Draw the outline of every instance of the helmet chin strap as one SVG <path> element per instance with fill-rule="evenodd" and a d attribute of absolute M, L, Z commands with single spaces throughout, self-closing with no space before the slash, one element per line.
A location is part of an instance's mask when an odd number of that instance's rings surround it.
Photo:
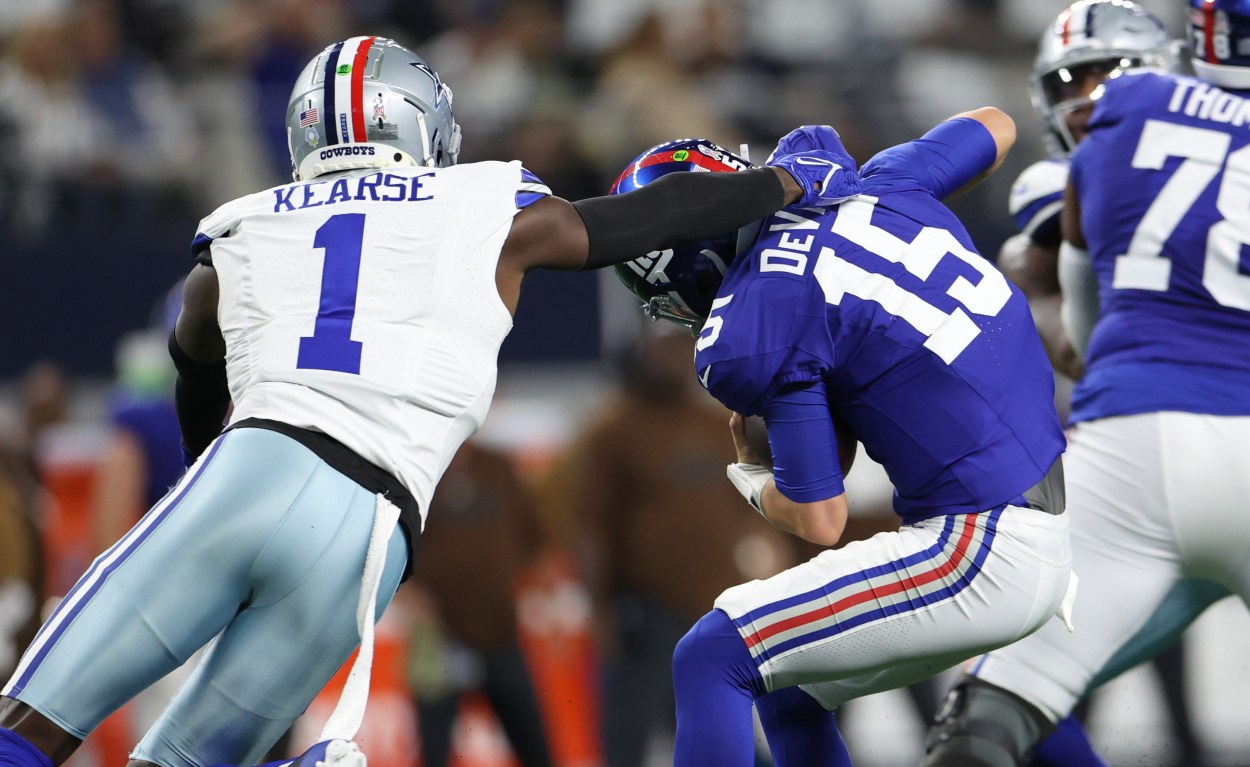
<path fill-rule="evenodd" d="M 420 128 L 420 135 L 424 159 L 420 164 L 426 167 L 434 167 L 435 165 L 424 113 L 418 110 L 417 115 L 417 121 Z"/>
<path fill-rule="evenodd" d="M 453 119 L 452 124 L 452 135 L 447 149 L 449 156 L 449 160 L 448 165 L 457 164 L 461 146 L 462 134 L 461 128 L 457 122 Z"/>

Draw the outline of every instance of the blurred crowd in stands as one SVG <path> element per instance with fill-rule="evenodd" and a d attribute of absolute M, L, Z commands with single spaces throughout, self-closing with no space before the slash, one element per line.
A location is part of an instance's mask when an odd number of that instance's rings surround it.
<path fill-rule="evenodd" d="M 1062 3 L 1021 0 L 836 0 L 472 0 L 32 0 L 0 8 L 0 132 L 7 150 L 0 156 L 0 209 L 12 229 L 33 238 L 56 221 L 85 189 L 152 195 L 192 221 L 226 200 L 288 179 L 283 109 L 300 66 L 328 42 L 358 33 L 390 35 L 424 55 L 455 91 L 455 110 L 465 134 L 462 161 L 520 158 L 559 194 L 572 198 L 602 193 L 626 160 L 652 144 L 695 133 L 732 147 L 746 140 L 761 160 L 777 136 L 802 122 L 829 122 L 838 128 L 854 154 L 864 157 L 955 111 L 986 103 L 1001 104 L 1017 115 L 1026 136 L 1037 136 L 1023 89 L 1036 36 Z M 998 204 L 985 217 L 1002 220 Z M 1156 9 L 1175 21 L 1175 9 Z M 1028 140 L 1015 154 L 1031 154 Z"/>

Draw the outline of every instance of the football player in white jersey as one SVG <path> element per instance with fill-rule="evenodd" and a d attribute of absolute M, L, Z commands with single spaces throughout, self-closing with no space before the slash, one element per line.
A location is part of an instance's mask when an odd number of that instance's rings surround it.
<path fill-rule="evenodd" d="M 131 754 L 132 764 L 180 767 L 252 763 L 284 732 L 356 647 L 368 650 L 374 614 L 385 608 L 413 558 L 432 490 L 460 444 L 481 425 L 494 391 L 498 348 L 510 329 L 523 278 L 529 270 L 598 268 L 748 224 L 791 204 L 824 204 L 837 168 L 820 150 L 775 159 L 769 167 L 730 173 L 685 173 L 632 194 L 568 203 L 514 161 L 455 165 L 460 139 L 449 90 L 420 56 L 383 37 L 356 37 L 331 45 L 307 65 L 295 85 L 286 115 L 295 182 L 229 202 L 202 221 L 191 248 L 196 260 L 169 347 L 178 367 L 177 405 L 185 448 L 195 465 L 137 526 L 94 562 L 31 643 L 0 699 L 0 765 L 47 767 L 60 764 L 107 715 L 216 637 L 201 665 Z M 305 762 L 353 763 L 349 743 L 362 713 L 362 696 L 347 696 Z"/>
<path fill-rule="evenodd" d="M 1100 86 L 1085 139 L 1073 154 L 1062 205 L 1059 261 L 1063 326 L 1086 369 L 1073 395 L 1066 487 L 1072 519 L 1073 566 L 1083 578 L 1071 636 L 1044 627 L 1030 637 L 977 659 L 958 685 L 934 731 L 926 765 L 1024 765 L 1033 746 L 1086 692 L 1170 645 L 1207 606 L 1232 592 L 1250 602 L 1250 539 L 1245 521 L 1250 484 L 1250 357 L 1234 352 L 1250 345 L 1250 282 L 1244 262 L 1248 208 L 1231 202 L 1247 199 L 1245 125 L 1250 116 L 1250 7 L 1248 0 L 1190 0 L 1194 78 L 1151 68 L 1134 68 Z"/>

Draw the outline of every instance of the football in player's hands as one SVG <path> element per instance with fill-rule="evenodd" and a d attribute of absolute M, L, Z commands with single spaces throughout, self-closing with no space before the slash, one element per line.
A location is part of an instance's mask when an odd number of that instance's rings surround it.
<path fill-rule="evenodd" d="M 835 415 L 833 420 L 838 443 L 838 447 L 841 471 L 844 477 L 849 473 L 857 454 L 858 440 L 848 423 Z"/>
<path fill-rule="evenodd" d="M 760 416 L 745 416 L 743 420 L 743 429 L 746 445 L 757 460 L 759 464 L 771 470 L 773 466 L 773 457 L 764 419 Z M 849 425 L 844 420 L 835 417 L 834 425 L 837 436 L 841 470 L 844 477 L 848 474 L 857 454 L 858 441 L 855 437 Z"/>
<path fill-rule="evenodd" d="M 773 466 L 773 459 L 763 416 L 746 416 L 743 423 L 747 446 L 757 459 L 759 464 L 771 470 Z"/>

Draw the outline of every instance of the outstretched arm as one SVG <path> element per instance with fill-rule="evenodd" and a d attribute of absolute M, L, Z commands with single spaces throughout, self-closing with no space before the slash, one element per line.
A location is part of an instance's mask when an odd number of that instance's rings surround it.
<path fill-rule="evenodd" d="M 1004 112 L 994 107 L 983 107 L 955 115 L 950 120 L 965 118 L 980 123 L 985 129 L 993 143 L 994 157 L 990 165 L 944 196 L 943 199 L 951 199 L 973 188 L 999 168 L 1017 138 L 1014 120 Z"/>
<path fill-rule="evenodd" d="M 992 165 L 974 182 L 995 171 L 1001 164 L 1014 144 L 1017 135 L 1014 120 L 1000 109 L 993 107 L 984 107 L 955 115 L 952 119 L 967 118 L 981 123 L 985 128 L 994 142 L 996 155 Z"/>
<path fill-rule="evenodd" d="M 711 237 L 734 230 L 772 214 L 800 197 L 799 188 L 791 174 L 776 167 L 763 167 L 732 173 L 673 173 L 628 194 L 586 199 L 573 203 L 584 224 L 588 237 L 588 256 L 581 268 L 597 268 L 611 265 L 684 242 Z"/>
<path fill-rule="evenodd" d="M 862 173 L 866 175 L 884 169 L 911 177 L 920 182 L 939 200 L 949 199 L 973 187 L 990 174 L 1000 165 L 1014 142 L 1016 134 L 1014 120 L 995 107 L 983 107 L 955 115 L 939 124 L 917 139 L 883 150 L 866 163 Z"/>
<path fill-rule="evenodd" d="M 501 297 L 511 312 L 515 312 L 523 276 L 534 267 L 559 270 L 593 269 L 618 264 L 677 243 L 715 236 L 763 218 L 800 199 L 803 191 L 788 171 L 772 166 L 731 173 L 672 173 L 640 189 L 624 194 L 592 198 L 573 203 L 554 196 L 544 198 L 517 212 L 501 253 L 495 277 Z"/>
<path fill-rule="evenodd" d="M 501 259 L 523 272 L 533 268 L 570 270 L 610 266 L 680 242 L 698 240 L 730 231 L 769 215 L 801 197 L 801 190 L 788 171 L 767 166 L 734 173 L 674 173 L 628 194 L 591 198 L 571 203 L 555 196 L 538 201 L 516 214 Z"/>

